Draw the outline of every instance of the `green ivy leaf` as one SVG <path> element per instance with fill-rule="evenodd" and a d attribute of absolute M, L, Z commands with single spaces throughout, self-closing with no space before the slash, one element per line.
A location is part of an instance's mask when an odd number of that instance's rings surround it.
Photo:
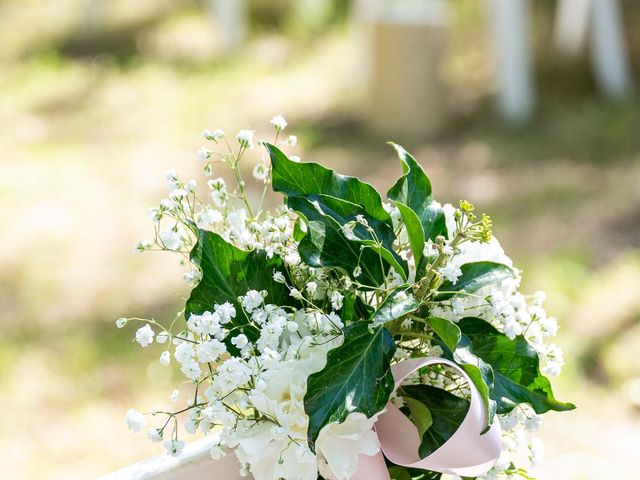
<path fill-rule="evenodd" d="M 376 325 L 380 325 L 399 318 L 404 315 L 412 312 L 419 308 L 421 304 L 406 287 L 401 287 L 392 291 L 384 300 L 373 314 L 371 318 L 372 322 Z"/>
<path fill-rule="evenodd" d="M 365 229 L 354 229 L 355 240 L 348 240 L 340 226 L 345 225 L 327 214 L 317 202 L 301 197 L 288 197 L 287 205 L 306 219 L 308 230 L 306 236 L 300 241 L 298 250 L 303 261 L 313 267 L 340 267 L 349 275 L 366 285 L 377 286 L 383 283 L 391 264 L 402 275 L 406 276 L 404 267 L 407 264 L 394 253 L 376 243 Z M 362 270 L 362 275 L 357 277 L 353 275 L 354 270 L 358 265 Z M 340 204 L 339 199 L 332 199 L 334 206 Z"/>
<path fill-rule="evenodd" d="M 460 341 L 461 339 L 461 333 L 458 326 L 450 320 L 438 317 L 428 317 L 426 320 L 438 336 L 450 350 L 454 350 Z"/>
<path fill-rule="evenodd" d="M 264 144 L 271 158 L 272 170 L 272 184 L 275 191 L 282 192 L 288 196 L 327 195 L 341 199 L 359 205 L 370 216 L 382 222 L 391 223 L 390 215 L 383 209 L 381 197 L 374 187 L 354 177 L 341 175 L 316 163 L 304 163 L 291 161 L 283 152 L 273 145 Z"/>
<path fill-rule="evenodd" d="M 344 328 L 344 343 L 328 353 L 326 368 L 309 376 L 307 383 L 307 392 L 304 399 L 305 411 L 309 417 L 308 437 L 311 448 L 315 448 L 314 444 L 322 427 L 332 422 L 342 423 L 351 412 L 362 412 L 369 418 L 384 408 L 394 387 L 394 382 L 390 366 L 396 347 L 391 335 L 383 326 L 370 330 L 370 322 L 356 322 Z"/>
<path fill-rule="evenodd" d="M 296 305 L 285 285 L 273 281 L 272 276 L 274 269 L 280 271 L 286 276 L 288 275 L 281 259 L 277 256 L 268 259 L 264 251 L 246 251 L 239 249 L 228 243 L 220 235 L 200 229 L 197 242 L 190 254 L 191 260 L 201 268 L 203 278 L 192 291 L 186 305 L 184 317 L 188 319 L 191 314 L 201 314 L 206 311 L 212 311 L 215 304 L 232 303 L 236 308 L 236 317 L 233 321 L 233 326 L 238 327 L 238 333 L 243 333 L 253 341 L 258 337 L 258 330 L 249 324 L 249 320 L 240 307 L 237 297 L 252 289 L 260 291 L 265 290 L 269 292 L 266 301 L 279 305 Z M 228 348 L 235 349 L 229 342 Z"/>
<path fill-rule="evenodd" d="M 491 366 L 494 373 L 494 384 L 491 398 L 497 402 L 497 413 L 507 413 L 521 403 L 529 403 L 537 414 L 541 414 L 550 410 L 559 411 L 566 411 L 575 409 L 574 404 L 561 402 L 555 399 L 549 380 L 540 373 L 538 355 L 522 335 L 511 340 L 483 319 L 469 317 L 461 320 L 458 324 L 462 332 L 469 340 L 468 351 Z"/>
<path fill-rule="evenodd" d="M 456 432 L 466 415 L 470 405 L 468 400 L 454 395 L 442 389 L 427 385 L 406 385 L 400 388 L 400 396 L 411 398 L 424 404 L 431 413 L 432 425 L 424 434 L 419 449 L 419 454 L 422 459 L 432 453 L 445 443 Z"/>
<path fill-rule="evenodd" d="M 404 400 L 410 412 L 412 420 L 416 427 L 421 438 L 432 425 L 433 421 L 431 413 L 425 404 L 415 399 L 409 397 L 405 397 Z"/>
<path fill-rule="evenodd" d="M 412 209 L 400 202 L 395 202 L 398 208 L 406 228 L 417 271 L 421 271 L 423 254 L 425 243 L 425 236 L 423 227 L 416 213 Z"/>
<path fill-rule="evenodd" d="M 444 212 L 440 205 L 433 200 L 431 182 L 419 163 L 404 148 L 392 142 L 391 144 L 396 150 L 401 161 L 403 174 L 387 193 L 388 198 L 405 205 L 415 212 L 420 221 L 426 239 L 435 240 L 438 235 L 448 236 Z"/>
<path fill-rule="evenodd" d="M 455 285 L 446 279 L 439 288 L 442 293 L 437 293 L 436 300 L 440 301 L 449 299 L 454 296 L 456 292 L 462 292 L 473 293 L 488 285 L 497 284 L 506 279 L 514 277 L 514 273 L 512 269 L 506 265 L 500 263 L 488 261 L 482 261 L 464 264 L 460 267 L 462 274 L 457 280 Z"/>

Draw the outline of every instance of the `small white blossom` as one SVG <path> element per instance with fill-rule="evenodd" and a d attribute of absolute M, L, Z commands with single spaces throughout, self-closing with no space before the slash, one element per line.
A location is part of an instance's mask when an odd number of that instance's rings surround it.
<path fill-rule="evenodd" d="M 254 178 L 259 181 L 264 181 L 267 179 L 268 175 L 268 169 L 266 165 L 264 163 L 260 162 L 261 163 L 256 164 L 254 168 L 252 173 Z"/>
<path fill-rule="evenodd" d="M 161 355 L 159 360 L 162 365 L 167 366 L 170 364 L 171 357 L 169 351 L 164 351 Z"/>
<path fill-rule="evenodd" d="M 185 445 L 184 441 L 180 441 L 172 439 L 172 440 L 165 441 L 163 445 L 166 449 L 168 454 L 175 457 L 179 456 L 183 449 Z"/>
<path fill-rule="evenodd" d="M 249 290 L 246 295 L 239 298 L 242 303 L 243 309 L 250 313 L 255 309 L 262 305 L 267 292 L 265 291 L 259 292 L 255 290 Z"/>
<path fill-rule="evenodd" d="M 125 420 L 127 427 L 131 430 L 136 433 L 141 431 L 146 425 L 147 421 L 144 415 L 140 412 L 134 409 L 129 409 L 126 413 Z"/>
<path fill-rule="evenodd" d="M 343 305 L 344 296 L 339 292 L 335 290 L 332 294 L 330 299 L 331 303 L 333 309 L 337 311 L 341 309 Z"/>
<path fill-rule="evenodd" d="M 117 328 L 121 328 L 120 329 L 125 327 L 128 321 L 128 319 L 126 318 L 120 318 L 116 320 L 116 324 Z"/>
<path fill-rule="evenodd" d="M 457 283 L 458 278 L 462 275 L 462 271 L 458 265 L 454 263 L 450 263 L 445 266 L 438 269 L 438 271 L 443 277 L 454 285 Z"/>
<path fill-rule="evenodd" d="M 147 324 L 137 330 L 135 335 L 135 339 L 142 347 L 146 347 L 153 342 L 154 338 L 154 332 L 151 327 Z"/>
<path fill-rule="evenodd" d="M 156 443 L 162 441 L 163 437 L 163 432 L 159 429 L 153 428 L 148 431 L 148 432 L 147 436 L 150 441 Z"/>
<path fill-rule="evenodd" d="M 273 276 L 273 280 L 278 283 L 284 283 L 287 281 L 282 273 L 278 271 L 274 271 Z"/>
<path fill-rule="evenodd" d="M 182 245 L 182 240 L 180 234 L 176 231 L 172 229 L 161 231 L 160 235 L 160 239 L 164 247 L 170 250 L 179 250 Z"/>
<path fill-rule="evenodd" d="M 224 137 L 224 133 L 223 130 L 218 128 L 213 131 L 211 131 L 207 129 L 203 130 L 201 136 L 205 139 L 211 141 L 215 141 Z"/>
<path fill-rule="evenodd" d="M 162 344 L 166 343 L 169 338 L 170 338 L 170 334 L 164 331 L 161 332 L 156 335 L 156 341 L 157 343 Z"/>
<path fill-rule="evenodd" d="M 254 130 L 242 129 L 238 133 L 236 137 L 241 147 L 246 148 L 253 148 L 253 144 Z"/>
<path fill-rule="evenodd" d="M 203 160 L 207 160 L 213 155 L 213 151 L 205 147 L 201 147 L 198 152 L 199 159 L 205 161 Z"/>
<path fill-rule="evenodd" d="M 275 128 L 277 132 L 284 130 L 288 124 L 286 120 L 283 115 L 277 115 L 270 120 L 270 122 Z"/>

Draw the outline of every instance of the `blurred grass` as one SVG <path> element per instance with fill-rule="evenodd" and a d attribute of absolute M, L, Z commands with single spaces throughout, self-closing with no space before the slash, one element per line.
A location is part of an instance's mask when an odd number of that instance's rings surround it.
<path fill-rule="evenodd" d="M 186 177 L 197 175 L 201 128 L 265 128 L 271 115 L 284 112 L 300 139 L 300 155 L 362 177 L 384 190 L 400 170 L 385 142 L 367 131 L 361 35 L 332 18 L 332 26 L 307 35 L 289 18 L 286 37 L 267 15 L 248 45 L 231 57 L 220 56 L 215 32 L 195 2 L 136 2 L 136 8 L 120 0 L 110 3 L 107 26 L 91 45 L 78 43 L 80 0 L 64 0 L 64 6 L 33 0 L 0 2 L 0 144 L 1 148 L 0 211 L 4 248 L 0 250 L 0 384 L 0 462 L 8 479 L 88 479 L 158 451 L 157 447 L 126 431 L 122 418 L 127 408 L 153 409 L 162 405 L 180 377 L 154 362 L 160 348 L 141 349 L 130 342 L 134 329 L 116 330 L 112 322 L 122 315 L 171 319 L 187 289 L 180 280 L 182 267 L 172 258 L 132 253 L 134 243 L 152 232 L 145 210 L 164 196 L 163 171 L 175 167 Z M 550 416 L 544 431 L 550 458 L 540 478 L 569 479 L 634 478 L 640 475 L 640 464 L 631 450 L 640 440 L 639 402 L 632 389 L 640 377 L 637 289 L 640 285 L 640 110 L 637 98 L 616 105 L 589 95 L 543 95 L 537 116 L 527 128 L 509 128 L 494 117 L 490 102 L 491 57 L 482 33 L 480 3 L 466 0 L 456 4 L 458 19 L 447 71 L 456 119 L 438 139 L 408 141 L 408 145 L 430 173 L 439 200 L 455 202 L 465 197 L 493 216 L 497 235 L 525 274 L 525 290 L 547 289 L 549 312 L 561 318 L 560 344 L 566 349 L 568 366 L 556 385 L 558 397 L 576 402 L 580 408 L 573 414 Z"/>

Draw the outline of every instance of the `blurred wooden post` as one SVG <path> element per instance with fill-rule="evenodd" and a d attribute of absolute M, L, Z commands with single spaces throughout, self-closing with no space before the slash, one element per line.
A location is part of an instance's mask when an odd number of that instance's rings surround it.
<path fill-rule="evenodd" d="M 439 1 L 423 0 L 421 7 L 388 8 L 371 22 L 370 51 L 370 73 L 371 95 L 370 102 L 371 122 L 374 129 L 389 137 L 416 137 L 435 134 L 443 127 L 449 116 L 447 91 L 442 76 L 442 71 L 448 28 L 447 4 Z"/>
<path fill-rule="evenodd" d="M 592 0 L 591 9 L 592 42 L 591 46 L 592 62 L 597 83 L 602 91 L 609 96 L 617 98 L 626 96 L 632 92 L 632 83 L 624 33 L 624 27 L 622 22 L 620 8 L 618 0 Z"/>
<path fill-rule="evenodd" d="M 245 0 L 206 0 L 209 10 L 214 18 L 214 23 L 221 31 L 220 39 L 221 38 L 223 50 L 226 52 L 232 51 L 242 45 L 246 40 L 248 32 L 248 18 L 247 6 Z"/>
<path fill-rule="evenodd" d="M 529 18 L 530 8 L 528 0 L 491 0 L 491 9 L 490 13 L 493 33 L 493 42 L 497 57 L 497 96 L 498 108 L 503 117 L 509 121 L 516 123 L 521 123 L 529 120 L 534 108 L 534 86 L 531 50 L 529 40 Z"/>

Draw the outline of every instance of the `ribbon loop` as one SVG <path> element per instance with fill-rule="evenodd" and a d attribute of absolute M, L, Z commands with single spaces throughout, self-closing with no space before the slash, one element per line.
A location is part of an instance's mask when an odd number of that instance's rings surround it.
<path fill-rule="evenodd" d="M 417 370 L 428 365 L 443 364 L 453 369 L 467 381 L 471 392 L 469 409 L 463 421 L 452 437 L 433 453 L 422 459 L 417 455 L 421 440 L 415 425 L 394 405 L 390 401 L 379 417 L 374 427 L 379 439 L 382 452 L 394 464 L 411 468 L 429 470 L 453 475 L 473 477 L 483 475 L 498 461 L 501 449 L 501 430 L 498 422 L 494 422 L 486 433 L 482 434 L 487 424 L 488 413 L 479 391 L 464 370 L 452 361 L 436 357 L 407 360 L 392 367 L 396 390 L 407 377 Z M 385 480 L 390 478 L 380 454 L 374 457 L 360 456 L 357 474 L 350 480 Z"/>

